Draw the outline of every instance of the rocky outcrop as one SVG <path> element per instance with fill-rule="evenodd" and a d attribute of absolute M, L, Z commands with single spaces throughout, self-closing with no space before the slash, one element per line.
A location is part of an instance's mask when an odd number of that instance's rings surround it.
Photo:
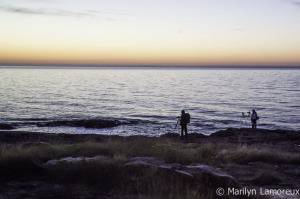
<path fill-rule="evenodd" d="M 113 161 L 110 157 L 104 156 L 97 156 L 93 157 L 67 157 L 55 160 L 49 160 L 42 165 L 47 168 L 54 167 L 59 164 L 66 165 L 92 161 L 101 162 L 101 165 L 106 165 L 107 168 L 111 167 L 111 169 L 106 169 L 109 173 L 107 174 L 111 179 L 116 178 L 122 186 L 120 188 L 126 193 L 131 193 L 142 192 L 146 194 L 150 194 L 153 192 L 152 183 L 157 184 L 163 183 L 156 191 L 165 193 L 166 194 L 176 191 L 187 191 L 187 187 L 197 191 L 198 194 L 203 194 L 203 196 L 213 196 L 210 198 L 219 198 L 216 193 L 216 190 L 221 187 L 225 189 L 228 188 L 240 188 L 240 186 L 234 178 L 228 174 L 221 171 L 210 166 L 196 163 L 188 165 L 184 165 L 176 163 L 167 163 L 161 159 L 153 157 L 135 157 L 130 159 L 118 167 L 112 166 Z M 227 196 L 225 195 L 221 198 L 230 199 L 234 199 L 237 197 Z M 118 173 L 116 175 L 112 173 Z M 121 178 L 117 176 L 122 176 Z"/>
<path fill-rule="evenodd" d="M 12 125 L 10 124 L 9 124 L 2 123 L 1 125 L 0 123 L 0 130 L 11 130 L 16 128 Z"/>
<path fill-rule="evenodd" d="M 234 178 L 230 175 L 221 171 L 210 166 L 196 163 L 189 165 L 183 165 L 176 163 L 167 163 L 163 160 L 152 157 L 136 157 L 130 159 L 129 162 L 124 165 L 130 171 L 127 173 L 134 173 L 134 176 L 130 176 L 136 180 L 145 178 L 145 171 L 151 169 L 153 170 L 161 176 L 164 176 L 165 179 L 168 179 L 170 184 L 175 184 L 179 182 L 183 182 L 187 185 L 191 187 L 197 187 L 200 193 L 204 193 L 205 195 L 209 195 L 216 196 L 212 198 L 219 198 L 216 194 L 216 190 L 220 187 L 224 189 L 231 188 L 240 188 L 240 186 Z M 225 195 L 221 198 L 233 198 L 235 197 Z"/>
<path fill-rule="evenodd" d="M 66 120 L 47 122 L 39 122 L 38 121 L 37 126 L 42 127 L 49 127 L 66 126 L 77 127 L 94 128 L 103 128 L 114 127 L 119 125 L 123 123 L 117 120 L 101 120 L 93 119 L 91 120 Z"/>
<path fill-rule="evenodd" d="M 227 128 L 229 129 L 218 131 L 207 137 L 211 141 L 224 141 L 238 144 L 242 145 L 245 144 L 249 145 L 256 144 L 270 145 L 285 151 L 300 151 L 300 131 L 284 130 L 273 130 L 261 129 L 257 129 L 241 128 L 243 129 Z"/>
<path fill-rule="evenodd" d="M 188 135 L 188 137 L 181 139 L 183 142 L 190 143 L 223 142 L 232 143 L 242 145 L 246 144 L 247 145 L 266 145 L 278 148 L 282 150 L 291 152 L 294 151 L 300 151 L 300 131 L 286 130 L 277 130 L 257 129 L 243 128 L 239 129 L 233 128 L 229 128 L 227 129 L 218 131 L 210 135 L 206 135 L 194 133 Z M 161 137 L 165 137 L 173 139 L 179 139 L 181 135 L 172 133 L 168 133 L 161 136 Z"/>
<path fill-rule="evenodd" d="M 259 142 L 260 139 L 264 141 L 267 140 L 277 141 L 282 140 L 291 140 L 300 139 L 300 133 L 299 131 L 287 130 L 276 130 L 260 129 L 240 128 L 242 129 L 232 128 L 227 128 L 229 129 L 217 131 L 209 136 L 210 137 L 224 137 L 231 138 L 241 136 L 241 135 L 249 138 L 255 136 Z"/>
<path fill-rule="evenodd" d="M 196 163 L 187 166 L 176 163 L 166 163 L 164 160 L 152 157 L 134 157 L 136 158 L 131 158 L 129 162 L 124 165 L 125 166 L 129 166 L 140 167 L 138 166 L 155 167 L 160 169 L 164 169 L 176 172 L 176 173 L 187 176 L 193 178 L 210 179 L 210 181 L 214 182 L 214 185 L 218 187 L 223 186 L 230 186 L 237 187 L 239 186 L 232 176 L 229 175 L 225 173 L 210 166 Z"/>
<path fill-rule="evenodd" d="M 110 158 L 106 156 L 97 156 L 93 157 L 67 157 L 56 160 L 50 160 L 43 164 L 45 166 L 53 166 L 62 163 L 75 163 L 82 162 L 99 161 L 109 163 L 111 163 L 111 158 Z"/>

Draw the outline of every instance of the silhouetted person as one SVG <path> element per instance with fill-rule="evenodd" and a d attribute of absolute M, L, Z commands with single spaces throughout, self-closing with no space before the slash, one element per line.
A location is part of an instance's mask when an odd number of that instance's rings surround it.
<path fill-rule="evenodd" d="M 184 109 L 183 111 L 182 109 L 180 119 L 181 133 L 181 137 L 183 137 L 183 131 L 185 131 L 185 137 L 189 136 L 188 135 L 187 130 L 187 125 L 190 121 L 190 117 L 189 113 L 185 113 Z"/>
<path fill-rule="evenodd" d="M 259 118 L 255 110 L 253 108 L 251 116 L 252 128 L 252 129 L 256 129 L 257 128 L 257 124 L 256 123 Z"/>

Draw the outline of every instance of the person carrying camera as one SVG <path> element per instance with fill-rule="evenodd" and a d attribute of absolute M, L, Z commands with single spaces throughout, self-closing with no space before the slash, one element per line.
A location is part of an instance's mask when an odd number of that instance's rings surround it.
<path fill-rule="evenodd" d="M 251 116 L 252 128 L 252 129 L 256 129 L 257 127 L 257 123 L 256 125 L 258 118 L 259 120 L 259 118 L 255 110 L 253 108 Z"/>

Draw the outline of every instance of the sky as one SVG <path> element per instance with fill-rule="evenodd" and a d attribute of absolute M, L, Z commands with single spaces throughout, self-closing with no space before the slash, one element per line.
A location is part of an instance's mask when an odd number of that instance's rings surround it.
<path fill-rule="evenodd" d="M 165 66 L 300 66 L 300 0 L 0 0 L 0 64 L 15 64 L 20 65 L 40 64 L 77 65 L 130 66 L 148 65 Z"/>

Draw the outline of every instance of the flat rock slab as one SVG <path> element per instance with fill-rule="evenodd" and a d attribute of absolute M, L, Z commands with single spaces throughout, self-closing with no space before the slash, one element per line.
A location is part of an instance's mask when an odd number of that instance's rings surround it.
<path fill-rule="evenodd" d="M 44 166 L 51 166 L 56 165 L 62 163 L 76 163 L 84 161 L 85 162 L 96 161 L 100 161 L 110 163 L 112 159 L 106 156 L 96 156 L 94 157 L 67 157 L 56 160 L 50 160 L 45 163 L 44 162 Z"/>
<path fill-rule="evenodd" d="M 154 167 L 158 169 L 170 170 L 171 171 L 178 174 L 195 179 L 198 179 L 200 183 L 204 182 L 210 184 L 211 187 L 239 187 L 239 185 L 234 178 L 230 175 L 226 173 L 216 169 L 210 166 L 201 164 L 194 163 L 187 166 L 176 163 L 172 164 L 167 163 L 163 160 L 157 158 L 149 157 L 136 157 L 131 159 L 123 166 L 132 167 L 140 167 L 138 166 L 145 167 Z"/>

